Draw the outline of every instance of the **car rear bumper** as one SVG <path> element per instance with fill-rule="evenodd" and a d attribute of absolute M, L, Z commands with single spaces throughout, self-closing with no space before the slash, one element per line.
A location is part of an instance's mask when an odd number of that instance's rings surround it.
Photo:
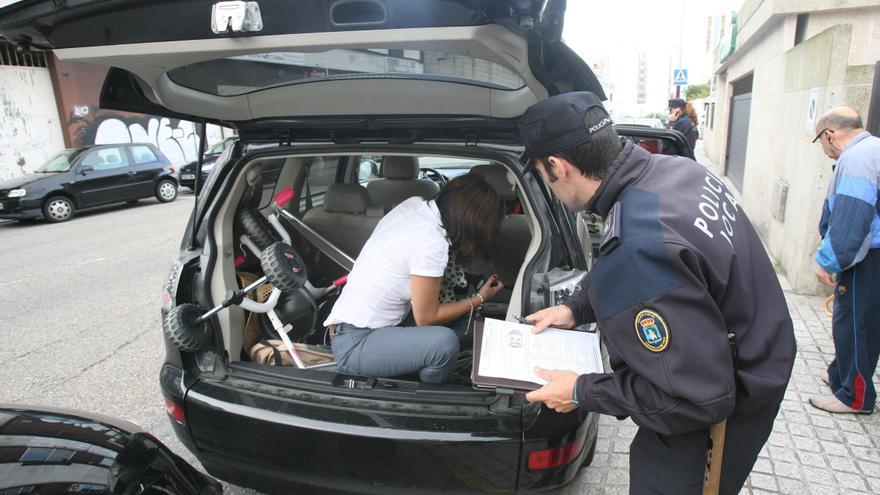
<path fill-rule="evenodd" d="M 166 364 L 175 373 L 163 373 L 162 386 L 165 396 L 179 402 L 185 395 L 186 425 L 172 422 L 176 434 L 212 475 L 232 483 L 270 493 L 420 494 L 425 493 L 552 493 L 572 481 L 596 436 L 595 414 L 580 419 L 547 417 L 538 429 L 559 437 L 554 441 L 529 435 L 528 446 L 523 445 L 522 414 L 518 407 L 506 412 L 470 416 L 469 412 L 455 413 L 453 418 L 403 411 L 375 411 L 353 406 L 344 398 L 300 392 L 293 398 L 284 389 L 251 383 L 245 391 L 234 378 L 220 381 L 198 380 L 184 392 L 178 386 L 189 382 L 179 368 Z M 570 464 L 551 469 L 529 472 L 525 465 L 527 454 L 523 449 L 541 449 L 571 442 L 577 438 L 587 446 Z"/>
<path fill-rule="evenodd" d="M 190 188 L 195 188 L 195 177 L 194 179 L 195 174 L 191 172 L 187 173 L 181 172 L 178 182 L 182 186 Z M 202 173 L 201 175 L 200 184 L 204 184 L 208 177 L 208 173 Z M 184 175 L 192 175 L 192 178 L 183 179 Z"/>

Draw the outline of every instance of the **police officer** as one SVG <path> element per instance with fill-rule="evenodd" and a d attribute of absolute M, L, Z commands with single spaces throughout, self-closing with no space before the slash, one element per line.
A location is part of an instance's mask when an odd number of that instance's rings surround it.
<path fill-rule="evenodd" d="M 528 315 L 537 333 L 549 326 L 566 328 L 597 321 L 614 372 L 580 375 L 564 370 L 537 370 L 549 383 L 526 396 L 562 413 L 580 408 L 622 418 L 628 416 L 640 427 L 630 447 L 630 493 L 697 494 L 702 490 L 709 426 L 728 418 L 721 477 L 721 493 L 738 494 L 771 430 L 791 373 L 796 347 L 788 308 L 773 268 L 759 238 L 742 209 L 721 180 L 704 167 L 685 157 L 652 155 L 629 140 L 620 141 L 600 100 L 590 92 L 556 95 L 531 106 L 518 122 L 530 162 L 557 197 L 572 211 L 586 210 L 606 219 L 596 264 L 566 303 Z"/>

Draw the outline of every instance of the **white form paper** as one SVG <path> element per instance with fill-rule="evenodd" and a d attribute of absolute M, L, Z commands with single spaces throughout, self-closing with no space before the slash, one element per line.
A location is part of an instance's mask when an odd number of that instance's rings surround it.
<path fill-rule="evenodd" d="M 548 383 L 533 373 L 535 368 L 573 371 L 579 374 L 604 372 L 598 335 L 594 333 L 549 328 L 538 334 L 531 333 L 532 326 L 513 322 L 487 318 L 484 322 L 482 337 L 478 375 L 524 381 L 542 384 Z"/>

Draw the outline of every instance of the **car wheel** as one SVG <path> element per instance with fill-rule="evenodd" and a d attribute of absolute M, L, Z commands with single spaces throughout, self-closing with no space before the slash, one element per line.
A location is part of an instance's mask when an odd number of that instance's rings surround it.
<path fill-rule="evenodd" d="M 156 185 L 156 197 L 160 202 L 165 203 L 170 202 L 175 200 L 177 196 L 177 186 L 175 182 L 169 179 L 163 179 Z"/>
<path fill-rule="evenodd" d="M 277 234 L 266 218 L 259 211 L 252 207 L 244 207 L 238 213 L 237 218 L 240 230 L 250 238 L 261 252 L 279 240 Z"/>
<path fill-rule="evenodd" d="M 66 221 L 73 217 L 75 208 L 72 200 L 64 196 L 52 196 L 45 201 L 42 209 L 44 218 L 48 221 L 54 223 Z"/>

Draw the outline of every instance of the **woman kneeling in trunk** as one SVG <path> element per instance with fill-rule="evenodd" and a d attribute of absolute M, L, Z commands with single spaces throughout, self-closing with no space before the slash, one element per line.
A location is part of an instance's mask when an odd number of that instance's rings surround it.
<path fill-rule="evenodd" d="M 441 304 L 439 297 L 441 282 L 451 254 L 462 263 L 475 256 L 483 248 L 490 248 L 500 225 L 501 203 L 493 188 L 479 175 L 467 174 L 446 183 L 437 196 L 429 200 L 418 197 L 409 198 L 390 211 L 379 223 L 357 259 L 342 293 L 324 324 L 337 326 L 332 348 L 338 371 L 376 377 L 386 377 L 418 372 L 421 380 L 430 383 L 443 383 L 449 381 L 454 371 L 461 339 L 471 338 L 466 329 L 468 317 L 475 308 L 495 295 L 503 287 L 494 274 L 476 293 L 457 301 Z"/>

